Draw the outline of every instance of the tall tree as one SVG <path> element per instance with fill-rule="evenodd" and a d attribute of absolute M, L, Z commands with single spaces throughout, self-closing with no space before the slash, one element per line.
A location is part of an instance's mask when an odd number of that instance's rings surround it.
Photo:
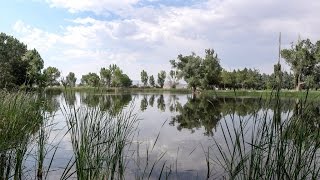
<path fill-rule="evenodd" d="M 149 78 L 149 83 L 151 87 L 155 87 L 155 80 L 153 75 L 152 74 Z"/>
<path fill-rule="evenodd" d="M 66 81 L 67 85 L 71 87 L 75 87 L 76 82 L 77 78 L 76 78 L 74 73 L 73 72 L 69 72 L 69 73 L 66 77 Z"/>
<path fill-rule="evenodd" d="M 203 76 L 201 83 L 202 88 L 206 89 L 208 88 L 212 88 L 220 84 L 221 80 L 221 74 L 222 68 L 220 64 L 220 60 L 218 57 L 218 56 L 213 49 L 206 49 L 205 51 L 206 55 L 202 62 L 202 66 L 201 64 Z"/>
<path fill-rule="evenodd" d="M 27 62 L 28 66 L 27 67 L 27 80 L 26 84 L 30 85 L 31 86 L 35 84 L 38 85 L 40 84 L 41 76 L 41 70 L 43 69 L 44 65 L 43 59 L 42 59 L 40 55 L 36 49 L 32 49 L 34 50 L 28 50 L 24 55 L 21 60 Z"/>
<path fill-rule="evenodd" d="M 140 73 L 141 77 L 141 82 L 145 85 L 143 86 L 147 86 L 148 82 L 148 75 L 146 71 L 142 70 L 141 75 Z"/>
<path fill-rule="evenodd" d="M 179 76 L 184 78 L 184 79 L 188 84 L 188 86 L 192 88 L 193 92 L 195 92 L 196 88 L 200 86 L 201 84 L 201 80 L 203 77 L 202 71 L 201 68 L 202 58 L 198 56 L 197 57 L 195 53 L 190 54 L 192 55 L 187 56 L 179 55 L 177 59 L 178 60 L 171 60 L 170 62 L 174 68 L 176 66 L 179 72 Z"/>
<path fill-rule="evenodd" d="M 215 86 L 220 84 L 221 76 L 220 77 L 222 69 L 217 55 L 213 49 L 205 49 L 206 55 L 204 59 L 198 56 L 194 53 L 188 56 L 179 55 L 177 60 L 171 60 L 170 62 L 173 68 L 177 68 L 179 77 L 183 77 L 188 84 L 192 89 L 194 93 L 198 87 L 207 88 L 212 88 Z"/>
<path fill-rule="evenodd" d="M 166 72 L 162 70 L 162 72 L 161 70 L 158 74 L 158 80 L 157 81 L 160 87 L 163 88 L 165 82 L 166 76 Z"/>
<path fill-rule="evenodd" d="M 111 85 L 112 75 L 112 71 L 111 69 L 101 68 L 100 73 L 101 83 L 106 86 L 110 87 Z"/>
<path fill-rule="evenodd" d="M 43 71 L 47 84 L 47 86 L 53 86 L 58 85 L 60 84 L 58 79 L 59 79 L 61 74 L 59 70 L 55 67 L 52 67 L 50 66 L 44 70 L 44 73 Z"/>
<path fill-rule="evenodd" d="M 284 49 L 280 52 L 282 56 L 291 68 L 292 72 L 293 70 L 295 88 L 296 90 L 300 90 L 301 89 L 301 85 L 305 83 L 307 76 L 313 76 L 316 65 L 319 63 L 319 59 L 317 59 L 316 50 L 317 52 L 317 47 L 308 39 L 306 40 L 299 40 L 297 44 L 292 44 L 291 49 Z"/>
<path fill-rule="evenodd" d="M 168 79 L 169 81 L 170 87 L 173 88 L 177 88 L 175 87 L 179 84 L 179 80 L 178 71 L 174 70 L 170 70 Z"/>
<path fill-rule="evenodd" d="M 4 33 L 0 33 L 0 88 L 13 88 L 21 85 L 25 83 L 26 83 L 27 77 L 27 72 L 28 62 L 22 60 L 22 57 L 26 54 L 27 50 L 27 46 L 15 38 L 11 36 L 9 36 Z"/>

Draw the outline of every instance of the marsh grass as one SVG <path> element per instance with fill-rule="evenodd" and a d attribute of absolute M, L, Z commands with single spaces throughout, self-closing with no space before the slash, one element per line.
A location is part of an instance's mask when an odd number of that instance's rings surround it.
<path fill-rule="evenodd" d="M 130 139 L 134 132 L 137 120 L 137 115 L 131 110 L 113 115 L 105 111 L 101 111 L 98 107 L 91 108 L 82 106 L 78 108 L 71 106 L 65 106 L 63 112 L 68 124 L 74 156 L 65 170 L 61 178 L 62 179 L 67 179 L 71 177 L 75 177 L 78 179 L 123 179 L 125 168 L 125 154 L 124 150 L 127 145 L 131 143 Z"/>
<path fill-rule="evenodd" d="M 314 118 L 309 114 L 313 112 L 308 107 L 307 96 L 296 101 L 296 109 L 286 114 L 281 114 L 280 108 L 287 104 L 281 104 L 279 91 L 269 97 L 276 98 L 277 102 L 273 108 L 273 112 L 266 110 L 263 112 L 254 112 L 251 116 L 244 118 L 235 118 L 236 114 L 230 115 L 231 122 L 224 121 L 221 124 L 221 129 L 223 136 L 222 143 L 215 139 L 215 146 L 219 153 L 215 154 L 211 156 L 212 163 L 217 163 L 223 167 L 225 173 L 222 177 L 226 179 L 320 179 L 320 174 L 319 155 L 320 139 L 319 118 Z"/>
<path fill-rule="evenodd" d="M 0 179 L 7 179 L 11 178 L 18 179 L 22 179 L 25 171 L 23 164 L 25 160 L 28 146 L 32 140 L 33 134 L 35 134 L 39 128 L 43 120 L 41 112 L 39 108 L 41 104 L 38 100 L 34 95 L 22 92 L 12 93 L 0 92 L 0 158 Z"/>

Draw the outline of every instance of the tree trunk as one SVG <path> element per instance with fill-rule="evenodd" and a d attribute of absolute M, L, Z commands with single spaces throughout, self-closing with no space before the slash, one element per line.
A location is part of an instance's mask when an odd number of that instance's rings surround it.
<path fill-rule="evenodd" d="M 301 89 L 301 83 L 302 85 L 301 78 L 301 74 L 299 74 L 296 80 L 296 91 L 300 91 Z"/>

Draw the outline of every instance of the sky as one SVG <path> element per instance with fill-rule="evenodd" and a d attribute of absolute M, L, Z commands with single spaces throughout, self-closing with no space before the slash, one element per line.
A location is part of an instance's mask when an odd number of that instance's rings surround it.
<path fill-rule="evenodd" d="M 320 0 L 314 0 L 179 0 L 1 0 L 0 15 L 0 31 L 17 38 L 26 44 L 29 49 L 37 48 L 45 62 L 45 67 L 52 66 L 57 67 L 65 75 L 72 71 L 79 77 L 90 72 L 98 73 L 101 67 L 107 67 L 111 64 L 116 64 L 134 80 L 140 80 L 140 73 L 143 69 L 147 71 L 149 75 L 156 75 L 161 70 L 171 70 L 169 60 L 174 59 L 180 54 L 188 55 L 194 52 L 199 55 L 203 56 L 206 48 L 213 48 L 217 53 L 223 68 L 230 70 L 247 67 L 259 69 L 261 73 L 271 73 L 278 56 L 278 44 L 279 32 L 282 32 L 282 48 L 289 48 L 291 43 L 297 41 L 298 37 L 309 38 L 314 42 L 320 39 Z M 286 65 L 282 65 L 285 69 L 289 69 Z"/>

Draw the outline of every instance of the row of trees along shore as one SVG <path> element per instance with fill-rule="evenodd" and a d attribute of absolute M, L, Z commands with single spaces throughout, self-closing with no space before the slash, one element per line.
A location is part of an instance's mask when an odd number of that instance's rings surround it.
<path fill-rule="evenodd" d="M 182 78 L 194 92 L 199 89 L 212 89 L 216 88 L 223 89 L 250 89 L 259 90 L 272 89 L 276 87 L 284 89 L 294 89 L 299 90 L 303 88 L 307 88 L 318 89 L 320 85 L 320 41 L 313 43 L 308 39 L 304 40 L 300 40 L 295 44 L 292 43 L 291 48 L 281 50 L 281 56 L 291 68 L 291 72 L 282 71 L 280 63 L 274 65 L 274 73 L 270 74 L 261 73 L 256 69 L 247 68 L 228 71 L 222 68 L 217 53 L 212 49 L 206 49 L 204 58 L 192 53 L 189 55 L 180 55 L 174 60 L 169 60 L 172 68 L 168 73 L 162 70 L 156 76 L 150 75 L 144 70 L 140 74 L 143 87 L 154 87 L 163 88 L 166 80 L 168 85 L 172 88 L 176 88 Z M 55 67 L 49 67 L 44 70 L 44 62 L 40 55 L 36 49 L 28 50 L 26 45 L 13 37 L 1 32 L 0 37 L 0 89 L 29 88 L 39 87 L 41 88 L 54 86 L 75 87 L 77 80 L 76 76 L 72 71 L 65 77 L 61 77 L 61 72 Z M 92 72 L 82 76 L 79 86 L 104 87 L 133 87 L 131 79 L 117 65 L 113 64 L 106 68 L 101 68 L 99 74 Z"/>

